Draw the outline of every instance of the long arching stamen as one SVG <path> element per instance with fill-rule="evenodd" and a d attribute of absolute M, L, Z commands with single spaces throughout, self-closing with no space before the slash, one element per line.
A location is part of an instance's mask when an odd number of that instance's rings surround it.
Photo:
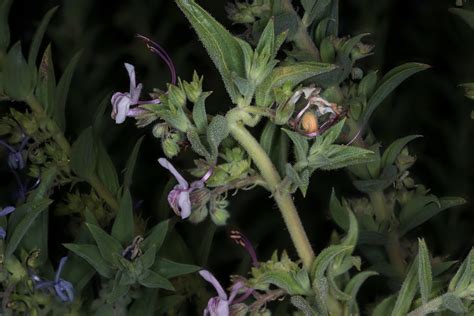
<path fill-rule="evenodd" d="M 160 57 L 167 65 L 171 73 L 171 82 L 174 86 L 176 83 L 176 70 L 171 58 L 163 48 L 155 42 L 148 38 L 142 35 L 136 33 L 136 37 L 139 38 L 144 41 L 144 42 L 149 50 L 156 54 L 160 56 Z"/>
<path fill-rule="evenodd" d="M 251 257 L 253 266 L 258 267 L 259 263 L 257 257 L 256 252 L 250 241 L 239 231 L 235 230 L 231 230 L 230 233 L 230 238 L 239 245 L 246 249 L 250 256 Z"/>

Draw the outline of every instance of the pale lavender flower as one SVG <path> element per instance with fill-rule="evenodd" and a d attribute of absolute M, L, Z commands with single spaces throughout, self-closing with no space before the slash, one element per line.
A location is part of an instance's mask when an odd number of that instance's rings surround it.
<path fill-rule="evenodd" d="M 207 306 L 203 313 L 204 316 L 208 315 L 213 316 L 229 316 L 231 307 L 233 304 L 237 303 L 236 296 L 241 289 L 245 288 L 243 282 L 239 281 L 234 284 L 231 289 L 229 297 L 221 285 L 215 277 L 208 270 L 202 270 L 198 272 L 207 282 L 211 283 L 217 292 L 218 296 L 213 297 L 209 299 Z M 246 299 L 250 294 L 246 293 L 244 295 Z M 238 301 L 242 301 L 242 299 L 238 299 Z"/>
<path fill-rule="evenodd" d="M 185 219 L 190 216 L 192 206 L 190 198 L 190 193 L 196 190 L 204 187 L 204 183 L 210 176 L 212 172 L 212 168 L 199 180 L 192 182 L 190 185 L 166 158 L 161 158 L 157 161 L 165 168 L 169 170 L 179 183 L 169 192 L 168 197 L 168 201 L 174 212 L 183 219 Z"/>
<path fill-rule="evenodd" d="M 0 217 L 3 217 L 11 213 L 15 210 L 15 207 L 11 206 L 6 206 L 8 207 L 2 208 L 4 209 L 0 211 Z M 0 227 L 0 239 L 5 239 L 6 235 L 6 232 L 4 228 Z"/>
<path fill-rule="evenodd" d="M 58 268 L 56 272 L 54 281 L 43 280 L 38 276 L 34 274 L 31 277 L 35 284 L 35 289 L 46 289 L 54 292 L 57 297 L 63 302 L 72 302 L 74 299 L 74 290 L 73 286 L 70 282 L 60 278 L 61 273 L 64 266 L 67 260 L 67 257 L 62 257 L 59 264 Z"/>
<path fill-rule="evenodd" d="M 132 106 L 141 104 L 160 103 L 160 99 L 156 99 L 147 101 L 139 101 L 140 96 L 143 85 L 140 82 L 137 86 L 136 82 L 135 69 L 133 65 L 125 63 L 125 67 L 127 70 L 129 76 L 130 84 L 129 92 L 117 92 L 112 95 L 111 102 L 113 107 L 111 117 L 115 120 L 116 124 L 120 124 L 124 122 L 127 117 L 135 117 L 145 111 L 137 107 L 131 108 Z"/>

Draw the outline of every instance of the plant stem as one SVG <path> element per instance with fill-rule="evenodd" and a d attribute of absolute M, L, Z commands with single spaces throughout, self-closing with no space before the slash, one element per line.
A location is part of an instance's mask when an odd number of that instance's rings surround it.
<path fill-rule="evenodd" d="M 294 245 L 305 267 L 309 268 L 314 259 L 314 253 L 309 242 L 293 201 L 291 194 L 279 188 L 281 182 L 281 178 L 272 162 L 267 154 L 256 139 L 251 135 L 241 122 L 246 114 L 241 111 L 236 109 L 237 111 L 230 111 L 227 117 L 231 134 L 247 152 L 259 170 L 263 178 L 267 182 L 269 190 L 272 192 L 274 198 L 278 205 L 287 227 Z"/>
<path fill-rule="evenodd" d="M 383 193 L 384 192 L 377 191 L 369 193 L 369 195 L 373 208 L 375 214 L 376 220 L 379 224 L 385 223 L 389 221 L 391 216 L 390 212 L 386 206 L 385 197 Z"/>
<path fill-rule="evenodd" d="M 40 120 L 45 120 L 49 121 L 51 129 L 52 136 L 55 141 L 66 154 L 70 158 L 71 146 L 65 137 L 63 133 L 55 121 L 48 117 L 42 106 L 34 95 L 30 94 L 25 100 L 32 110 Z M 90 179 L 88 179 L 89 184 L 93 187 L 102 199 L 109 205 L 112 210 L 117 211 L 119 206 L 117 201 L 113 195 L 98 177 L 95 175 Z"/>

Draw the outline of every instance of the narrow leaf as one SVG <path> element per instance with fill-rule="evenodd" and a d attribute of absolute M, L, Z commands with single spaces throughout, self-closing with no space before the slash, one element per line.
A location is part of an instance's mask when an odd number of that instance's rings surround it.
<path fill-rule="evenodd" d="M 427 303 L 429 299 L 432 287 L 432 273 L 430 261 L 429 254 L 426 243 L 423 239 L 419 239 L 418 242 L 419 251 L 418 252 L 418 281 L 420 286 L 420 290 L 423 304 Z"/>
<path fill-rule="evenodd" d="M 90 224 L 86 224 L 93 237 L 97 244 L 100 253 L 104 260 L 110 264 L 115 266 L 119 263 L 117 259 L 121 254 L 123 249 L 119 242 L 115 239 L 109 235 L 99 227 L 95 225 Z"/>
<path fill-rule="evenodd" d="M 206 131 L 208 124 L 206 111 L 205 106 L 205 101 L 207 97 L 212 93 L 208 92 L 205 92 L 200 95 L 193 108 L 192 112 L 193 120 L 199 132 L 199 133 L 203 133 Z"/>
<path fill-rule="evenodd" d="M 74 253 L 83 259 L 88 263 L 102 276 L 106 278 L 112 278 L 112 270 L 102 257 L 97 246 L 84 244 L 63 244 L 66 248 Z"/>
<path fill-rule="evenodd" d="M 130 188 L 137 158 L 138 156 L 139 150 L 143 141 L 144 136 L 142 136 L 136 143 L 128 160 L 126 166 L 124 175 L 123 186 L 125 188 Z"/>
<path fill-rule="evenodd" d="M 134 236 L 134 226 L 133 211 L 132 198 L 129 190 L 125 189 L 124 193 L 120 202 L 119 209 L 113 225 L 111 235 L 123 245 L 121 246 L 125 246 L 131 242 Z"/>
<path fill-rule="evenodd" d="M 168 279 L 179 276 L 187 274 L 193 273 L 201 269 L 201 267 L 194 265 L 180 263 L 169 260 L 164 258 L 160 258 L 155 261 L 156 270 L 159 274 Z"/>
<path fill-rule="evenodd" d="M 418 256 L 410 268 L 399 292 L 397 298 L 395 305 L 391 314 L 393 316 L 405 316 L 409 311 L 416 293 L 418 289 L 418 279 L 417 275 L 418 267 Z"/>
<path fill-rule="evenodd" d="M 422 135 L 411 135 L 406 137 L 398 139 L 389 146 L 384 152 L 382 158 L 382 166 L 387 166 L 393 164 L 399 154 L 406 145 L 414 139 L 422 137 Z"/>
<path fill-rule="evenodd" d="M 159 223 L 152 229 L 150 233 L 144 240 L 142 244 L 142 248 L 146 251 L 149 248 L 154 246 L 157 250 L 158 251 L 161 247 L 163 243 L 167 233 L 168 232 L 169 220 L 166 220 Z"/>
<path fill-rule="evenodd" d="M 28 60 L 28 64 L 32 66 L 35 65 L 39 49 L 40 46 L 48 25 L 51 19 L 58 8 L 58 6 L 55 6 L 46 13 L 43 18 L 39 26 L 36 31 L 29 51 Z"/>

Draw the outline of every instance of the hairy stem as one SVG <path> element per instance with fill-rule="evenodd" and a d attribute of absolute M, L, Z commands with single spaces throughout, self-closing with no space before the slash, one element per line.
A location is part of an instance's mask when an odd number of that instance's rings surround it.
<path fill-rule="evenodd" d="M 71 146 L 65 137 L 63 133 L 57 124 L 52 119 L 48 117 L 44 109 L 35 96 L 31 93 L 25 100 L 37 117 L 41 120 L 48 120 L 52 129 L 52 136 L 55 141 L 66 154 L 68 156 L 70 156 Z M 113 195 L 98 177 L 95 175 L 90 179 L 88 180 L 90 185 L 94 188 L 102 199 L 115 211 L 117 211 L 119 206 L 117 201 Z"/>
<path fill-rule="evenodd" d="M 307 237 L 293 201 L 291 194 L 279 188 L 281 182 L 281 178 L 272 162 L 264 150 L 259 143 L 242 124 L 241 120 L 246 113 L 239 110 L 235 111 L 230 111 L 227 117 L 231 134 L 247 152 L 259 170 L 263 178 L 267 183 L 269 190 L 271 191 L 284 219 L 294 245 L 305 267 L 309 268 L 314 259 L 314 253 Z"/>

